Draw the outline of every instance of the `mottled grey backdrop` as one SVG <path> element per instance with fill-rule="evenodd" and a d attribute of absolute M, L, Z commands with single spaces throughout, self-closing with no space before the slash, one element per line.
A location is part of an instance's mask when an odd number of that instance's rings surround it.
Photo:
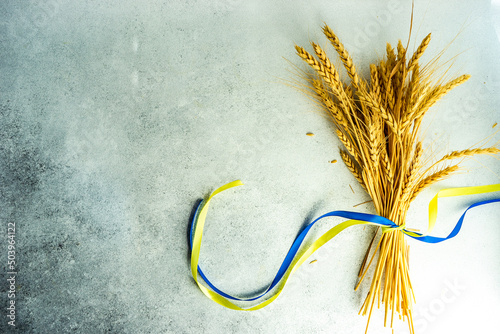
<path fill-rule="evenodd" d="M 349 48 L 359 68 L 364 69 L 384 53 L 386 41 L 407 40 L 411 1 L 250 1 L 4 0 L 0 3 L 0 260 L 2 271 L 0 333 L 363 333 L 366 319 L 356 315 L 368 288 L 353 292 L 357 270 L 373 230 L 352 227 L 313 257 L 319 261 L 299 270 L 282 296 L 267 309 L 252 313 L 229 311 L 205 298 L 190 278 L 186 232 L 194 203 L 216 187 L 240 177 L 247 186 L 228 192 L 215 201 L 207 225 L 201 260 L 207 274 L 231 294 L 252 294 L 269 283 L 299 228 L 313 217 L 332 209 L 348 209 L 368 199 L 343 165 L 328 163 L 339 156 L 331 126 L 302 93 L 288 85 L 297 78 L 291 63 L 302 65 L 294 54 L 294 43 L 305 45 L 312 39 L 327 45 L 319 30 L 323 20 L 330 24 Z M 500 140 L 492 126 L 500 120 L 500 74 L 497 3 L 479 1 L 416 1 L 412 46 L 432 30 L 433 39 L 426 59 L 432 58 L 460 32 L 443 58 L 443 62 L 460 53 L 449 75 L 469 72 L 473 79 L 444 98 L 429 118 L 426 144 L 430 153 L 465 148 L 491 135 L 490 144 Z M 499 205 L 472 212 L 459 238 L 435 247 L 412 242 L 412 274 L 418 302 L 414 314 L 419 333 L 484 332 L 496 322 L 500 310 Z M 407 224 L 425 226 L 427 201 L 442 187 L 499 183 L 499 160 L 487 157 L 467 163 L 464 173 L 433 187 L 416 201 Z M 8 325 L 7 223 L 16 224 L 16 329 Z M 492 195 L 445 202 L 436 235 L 447 233 L 466 205 Z M 384 333 L 379 312 L 373 316 L 372 333 Z M 356 208 L 364 212 L 373 212 L 369 203 Z M 317 229 L 316 235 L 336 222 L 332 221 Z"/>

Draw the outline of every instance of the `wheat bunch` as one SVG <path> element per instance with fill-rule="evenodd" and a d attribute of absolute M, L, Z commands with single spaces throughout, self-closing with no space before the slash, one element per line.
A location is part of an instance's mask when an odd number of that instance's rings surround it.
<path fill-rule="evenodd" d="M 329 26 L 325 25 L 323 31 L 337 53 L 350 79 L 350 85 L 346 85 L 341 81 L 340 74 L 321 47 L 312 42 L 315 56 L 296 45 L 297 54 L 314 70 L 315 78 L 310 81 L 312 91 L 318 102 L 329 115 L 336 127 L 335 131 L 345 150 L 340 151 L 341 158 L 357 180 L 372 198 L 377 214 L 386 217 L 399 225 L 405 224 L 406 214 L 410 204 L 423 189 L 449 176 L 459 170 L 459 164 L 439 168 L 444 162 L 459 159 L 463 159 L 480 154 L 494 155 L 500 152 L 498 148 L 475 148 L 452 152 L 444 156 L 429 167 L 425 167 L 422 157 L 425 153 L 419 134 L 422 119 L 431 107 L 448 92 L 469 79 L 469 75 L 462 75 L 446 83 L 434 79 L 430 64 L 422 66 L 418 62 L 431 41 L 431 34 L 426 36 L 411 57 L 407 58 L 407 51 L 400 40 L 395 50 L 388 42 L 386 48 L 386 59 L 370 66 L 370 82 L 359 76 L 351 56 Z M 412 310 L 414 296 L 408 270 L 408 249 L 402 231 L 392 230 L 383 234 L 374 250 L 368 265 L 364 265 L 369 257 L 370 246 L 360 271 L 360 285 L 376 254 L 378 258 L 370 289 L 359 313 L 368 316 L 367 330 L 374 305 L 384 304 L 386 325 L 392 326 L 396 313 L 399 318 L 408 321 L 410 333 L 414 333 Z"/>

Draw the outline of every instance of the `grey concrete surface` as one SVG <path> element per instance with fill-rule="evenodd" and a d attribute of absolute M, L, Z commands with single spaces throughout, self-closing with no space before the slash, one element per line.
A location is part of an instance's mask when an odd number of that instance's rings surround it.
<path fill-rule="evenodd" d="M 187 240 L 188 221 L 196 201 L 218 186 L 239 178 L 247 185 L 217 197 L 209 214 L 200 262 L 211 279 L 229 293 L 249 296 L 269 284 L 295 235 L 306 222 L 329 210 L 348 209 L 368 199 L 343 165 L 328 162 L 339 158 L 337 141 L 328 121 L 303 94 L 286 83 L 297 79 L 292 63 L 304 68 L 294 53 L 294 43 L 306 46 L 310 40 L 326 44 L 319 28 L 324 20 L 338 33 L 363 71 L 385 51 L 385 43 L 407 38 L 411 1 L 257 1 L 223 0 L 212 1 L 54 0 L 25 1 L 3 0 L 0 4 L 0 190 L 1 333 L 364 333 L 366 318 L 356 315 L 369 287 L 353 292 L 357 271 L 373 229 L 358 227 L 344 232 L 312 258 L 319 260 L 299 270 L 277 301 L 259 312 L 237 312 L 222 308 L 202 295 L 190 276 Z M 489 136 L 491 145 L 500 139 L 492 125 L 500 120 L 500 72 L 497 3 L 479 1 L 416 1 L 412 43 L 433 32 L 427 58 L 437 54 L 460 32 L 442 59 L 458 55 L 450 74 L 471 73 L 472 79 L 441 101 L 428 121 L 426 143 L 429 153 L 469 147 Z M 433 247 L 411 241 L 411 270 L 417 298 L 414 317 L 420 333 L 488 333 L 500 310 L 499 205 L 472 211 L 459 238 Z M 408 225 L 423 227 L 426 221 L 426 204 L 436 191 L 444 187 L 498 183 L 500 172 L 498 159 L 487 157 L 468 162 L 463 173 L 425 191 L 411 208 Z M 15 329 L 8 322 L 8 222 L 16 225 Z M 444 201 L 436 234 L 445 235 L 467 204 L 493 195 Z M 382 312 L 374 314 L 369 333 L 390 333 L 381 326 Z M 314 230 L 316 236 L 338 222 L 331 220 Z M 369 203 L 355 208 L 364 212 L 374 212 Z"/>

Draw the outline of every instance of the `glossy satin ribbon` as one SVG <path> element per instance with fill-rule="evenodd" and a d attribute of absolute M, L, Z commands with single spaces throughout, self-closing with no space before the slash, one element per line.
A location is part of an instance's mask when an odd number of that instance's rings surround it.
<path fill-rule="evenodd" d="M 437 216 L 439 198 L 478 194 L 500 191 L 500 184 L 483 186 L 443 189 L 436 194 L 429 204 L 429 224 L 427 232 L 423 234 L 409 231 L 403 226 L 399 226 L 390 220 L 381 216 L 347 211 L 333 211 L 325 214 L 316 219 L 304 228 L 296 238 L 293 243 L 271 284 L 262 294 L 251 298 L 237 298 L 226 293 L 217 288 L 206 276 L 198 264 L 204 225 L 210 203 L 214 196 L 226 190 L 244 184 L 239 180 L 227 184 L 217 189 L 206 199 L 199 203 L 191 223 L 190 231 L 191 269 L 193 277 L 200 289 L 207 297 L 221 305 L 234 310 L 249 311 L 260 309 L 274 301 L 281 293 L 290 275 L 296 271 L 306 260 L 313 253 L 346 228 L 356 225 L 372 225 L 382 227 L 384 233 L 393 230 L 400 230 L 405 234 L 415 239 L 429 243 L 437 243 L 450 239 L 457 235 L 460 230 L 467 211 L 475 207 L 496 202 L 500 202 L 500 198 L 478 202 L 468 207 L 464 212 L 453 229 L 447 237 L 441 237 L 427 236 L 434 228 Z M 307 234 L 317 221 L 327 217 L 339 217 L 349 219 L 333 227 L 317 239 L 305 249 L 299 249 Z M 242 308 L 229 301 L 231 300 L 242 301 L 253 301 L 261 298 L 268 294 L 276 285 L 280 285 L 271 297 L 258 305 L 248 308 Z M 199 282 L 198 275 L 202 277 L 210 289 Z"/>

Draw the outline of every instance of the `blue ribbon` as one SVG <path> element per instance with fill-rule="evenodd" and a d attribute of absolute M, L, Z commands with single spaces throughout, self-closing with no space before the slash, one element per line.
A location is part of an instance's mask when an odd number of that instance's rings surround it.
<path fill-rule="evenodd" d="M 384 217 L 376 215 L 370 214 L 347 211 L 333 211 L 325 214 L 316 219 L 305 227 L 299 234 L 294 241 L 270 286 L 261 294 L 255 297 L 249 298 L 240 298 L 234 297 L 222 291 L 213 285 L 203 272 L 200 266 L 197 267 L 200 275 L 209 286 L 209 287 L 222 296 L 232 300 L 243 301 L 254 301 L 264 296 L 278 284 L 289 267 L 308 233 L 315 223 L 324 218 L 329 217 L 340 217 L 348 219 L 370 222 L 378 224 L 390 229 L 396 229 L 401 228 L 396 223 Z M 438 243 L 455 237 L 459 232 L 462 226 L 466 213 L 471 209 L 479 206 L 496 202 L 500 202 L 500 199 L 493 199 L 491 200 L 481 201 L 473 204 L 466 209 L 449 235 L 445 237 L 424 236 L 421 234 L 402 229 L 402 232 L 409 232 L 420 236 L 407 235 L 417 240 L 428 243 Z M 190 225 L 190 249 L 192 249 L 193 233 L 197 216 L 206 201 L 201 201 L 198 205 Z"/>

